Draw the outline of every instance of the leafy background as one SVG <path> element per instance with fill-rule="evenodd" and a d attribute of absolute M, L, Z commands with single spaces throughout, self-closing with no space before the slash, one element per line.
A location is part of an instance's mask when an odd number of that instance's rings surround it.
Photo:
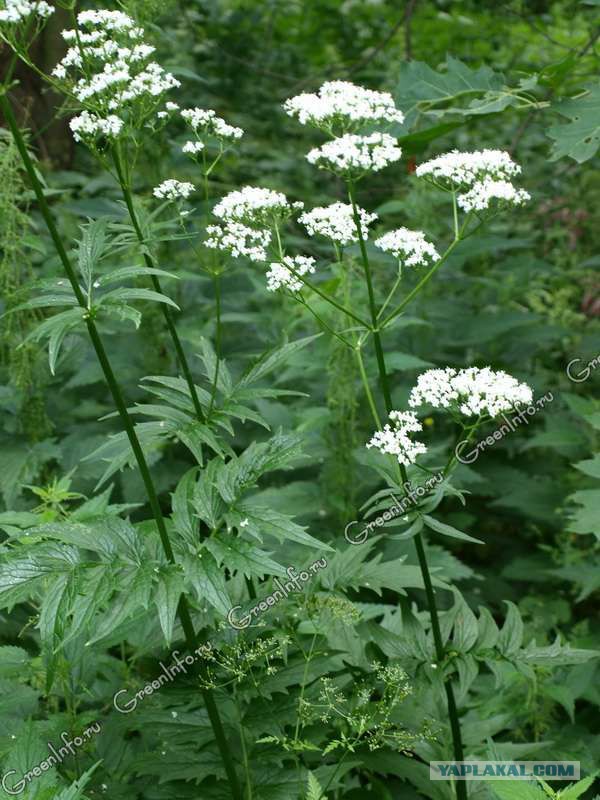
<path fill-rule="evenodd" d="M 600 303 L 598 239 L 600 96 L 597 45 L 600 34 L 598 2 L 336 2 L 133 0 L 125 5 L 147 29 L 164 63 L 181 79 L 180 104 L 212 107 L 247 134 L 214 178 L 215 195 L 247 183 L 268 186 L 314 206 L 343 198 L 343 188 L 303 160 L 315 137 L 283 114 L 282 100 L 334 77 L 392 91 L 408 120 L 398 132 L 406 157 L 360 186 L 360 204 L 379 213 L 382 229 L 407 224 L 442 242 L 449 236 L 445 202 L 414 178 L 415 163 L 448 149 L 504 148 L 523 166 L 523 184 L 534 197 L 530 205 L 497 218 L 483 235 L 460 246 L 404 320 L 385 334 L 395 407 L 402 407 L 418 373 L 429 366 L 479 364 L 505 369 L 554 400 L 529 423 L 456 472 L 468 505 L 445 499 L 442 520 L 486 542 L 483 547 L 432 535 L 428 551 L 437 576 L 461 591 L 439 593 L 453 637 L 466 745 L 490 756 L 577 759 L 588 774 L 600 763 L 598 661 L 580 651 L 599 649 L 600 533 L 599 369 L 582 382 L 568 380 L 567 363 L 598 358 Z M 101 717 L 104 732 L 58 776 L 52 770 L 23 796 L 50 797 L 98 762 L 85 792 L 120 797 L 198 797 L 227 797 L 201 700 L 194 685 L 179 684 L 148 700 L 130 717 L 111 714 L 110 697 L 122 685 L 138 687 L 153 676 L 166 639 L 178 640 L 172 596 L 182 578 L 162 565 L 153 536 L 145 528 L 144 490 L 136 470 L 126 468 L 110 398 L 87 339 L 67 336 L 52 374 L 43 344 L 24 338 L 46 313 L 36 309 L 0 319 L 2 370 L 0 440 L 0 524 L 5 536 L 0 592 L 3 607 L 0 658 L 1 753 L 26 767 L 44 758 L 44 741 Z M 432 724 L 434 737 L 413 749 L 427 759 L 445 753 L 435 678 L 425 675 L 432 650 L 418 624 L 423 604 L 412 543 L 383 536 L 360 548 L 344 548 L 343 529 L 379 484 L 363 447 L 372 427 L 353 361 L 299 305 L 265 292 L 262 271 L 249 264 L 232 264 L 223 281 L 223 352 L 231 371 L 220 390 L 224 398 L 261 354 L 288 341 L 303 345 L 285 348 L 253 385 L 245 411 L 229 413 L 236 435 L 227 443 L 256 470 L 238 514 L 267 507 L 273 516 L 267 550 L 224 553 L 228 543 L 216 536 L 209 551 L 216 570 L 188 568 L 199 620 L 216 623 L 243 592 L 243 571 L 262 579 L 283 566 L 307 561 L 305 531 L 337 552 L 307 551 L 330 558 L 318 612 L 298 627 L 289 621 L 307 608 L 280 610 L 266 624 L 279 649 L 284 633 L 309 642 L 317 625 L 323 644 L 310 677 L 363 669 L 378 655 L 404 663 L 416 687 L 397 720 L 413 731 Z M 118 188 L 82 148 L 73 148 L 55 99 L 23 71 L 19 113 L 31 136 L 62 233 L 74 243 L 89 218 L 124 219 Z M 276 676 L 262 675 L 260 694 L 243 682 L 224 704 L 232 731 L 243 714 L 257 798 L 304 797 L 280 741 L 258 743 L 293 723 L 302 660 L 295 650 Z M 59 276 L 60 268 L 6 133 L 0 139 L 0 281 L 5 311 L 29 298 L 37 281 Z M 211 371 L 215 312 L 212 286 L 185 240 L 157 244 L 161 266 L 181 279 L 168 284 L 169 296 L 182 307 L 177 322 L 199 382 Z M 159 309 L 144 303 L 140 331 L 115 318 L 102 327 L 112 361 L 130 403 L 154 403 L 141 376 L 176 374 Z M 448 797 L 448 786 L 431 784 L 420 761 L 385 748 L 348 757 L 331 786 L 337 798 Z M 200 455 L 175 436 L 148 438 L 147 451 L 165 510 Z M 151 142 L 135 189 L 150 204 L 151 188 L 166 177 L 194 180 L 193 167 L 180 153 L 183 129 Z M 210 528 L 230 481 L 203 442 L 203 480 L 222 494 L 196 505 L 197 514 Z M 318 798 L 332 773 L 309 755 L 308 797 Z M 60 54 L 59 18 L 44 33 L 39 56 L 53 63 Z M 431 443 L 451 442 L 443 417 L 432 415 L 425 430 Z M 15 558 L 14 542 L 29 532 L 37 550 Z M 387 261 L 372 252 L 378 279 L 385 288 Z M 495 644 L 490 622 L 481 606 L 504 628 Z M 341 609 L 325 609 L 325 592 L 338 596 Z M 96 614 L 91 647 L 86 644 L 91 614 Z M 121 266 L 135 260 L 135 251 L 123 251 Z M 320 734 L 309 728 L 308 738 L 321 749 Z M 216 565 L 229 569 L 225 583 Z"/>

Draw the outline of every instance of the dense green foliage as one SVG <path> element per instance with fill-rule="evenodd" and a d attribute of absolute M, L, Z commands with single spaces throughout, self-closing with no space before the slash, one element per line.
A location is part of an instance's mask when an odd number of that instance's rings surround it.
<path fill-rule="evenodd" d="M 21 94 L 34 74 L 1 51 L 9 93 L 84 302 L 69 283 L 14 137 L 0 129 L 0 621 L 0 762 L 9 787 L 68 739 L 81 736 L 82 746 L 23 787 L 25 800 L 234 798 L 210 709 L 215 703 L 245 800 L 351 800 L 457 796 L 454 784 L 429 779 L 429 761 L 455 758 L 445 686 L 453 686 L 466 758 L 579 761 L 585 782 L 557 797 L 594 797 L 594 775 L 600 764 L 600 402 L 599 398 L 600 236 L 594 214 L 600 198 L 600 97 L 598 0 L 534 2 L 199 0 L 130 0 L 119 5 L 143 27 L 160 60 L 183 84 L 169 96 L 183 107 L 211 108 L 246 133 L 217 163 L 202 194 L 201 167 L 181 152 L 188 135 L 178 117 L 159 130 L 139 130 L 135 144 L 116 152 L 132 193 L 124 194 L 108 147 L 72 146 L 64 125 L 41 124 Z M 217 253 L 201 244 L 212 207 L 224 194 L 247 184 L 278 190 L 309 208 L 347 199 L 345 182 L 309 164 L 304 155 L 324 138 L 284 114 L 283 101 L 333 78 L 391 92 L 406 121 L 392 129 L 404 152 L 401 160 L 355 185 L 359 206 L 377 214 L 375 234 L 402 226 L 423 231 L 448 258 L 407 309 L 380 331 L 394 409 L 404 409 L 418 375 L 432 367 L 487 366 L 510 373 L 547 400 L 523 425 L 488 443 L 470 463 L 455 462 L 415 509 L 372 530 L 360 546 L 348 542 L 348 525 L 381 515 L 403 490 L 396 462 L 365 446 L 386 411 L 373 341 L 345 311 L 370 319 L 360 247 L 350 244 L 336 263 L 330 245 L 289 220 L 282 232 L 285 247 L 318 259 L 311 282 L 342 309 L 307 287 L 300 294 L 266 291 L 263 265 Z M 453 242 L 453 209 L 447 195 L 415 177 L 415 165 L 443 152 L 488 148 L 506 149 L 523 168 L 518 183 L 533 196 L 528 205 L 502 210 L 471 236 Z M 139 438 L 165 523 L 161 525 L 93 345 L 97 329 Z M 426 471 L 437 473 L 453 452 L 457 429 L 449 415 L 431 408 L 423 417 Z M 543 800 L 562 786 L 478 781 L 467 784 L 468 797 Z M 395 261 L 371 244 L 366 245 L 379 307 L 395 284 Z M 151 190 L 172 177 L 198 185 L 183 218 L 173 204 L 160 204 Z M 65 54 L 57 31 L 73 24 L 62 6 L 30 55 L 41 66 L 41 52 Z M 291 565 L 308 576 L 299 590 L 254 612 L 249 627 L 230 625 L 286 583 Z M 433 581 L 444 652 L 439 659 L 417 543 L 422 542 Z M 72 101 L 38 86 L 59 119 L 73 116 Z M 191 391 L 168 330 L 174 322 L 193 376 Z M 194 663 L 152 687 L 196 643 Z M 405 269 L 396 304 L 409 293 L 419 279 Z M 489 420 L 475 438 L 482 441 L 499 426 Z M 419 487 L 426 477 L 412 465 L 407 476 Z"/>

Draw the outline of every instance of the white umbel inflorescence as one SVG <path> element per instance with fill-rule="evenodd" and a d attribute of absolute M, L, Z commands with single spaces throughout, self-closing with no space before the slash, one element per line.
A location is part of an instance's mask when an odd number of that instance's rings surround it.
<path fill-rule="evenodd" d="M 530 194 L 522 189 L 517 189 L 510 181 L 489 178 L 475 183 L 469 191 L 456 197 L 458 204 L 465 212 L 476 211 L 482 211 L 488 209 L 493 200 L 509 205 L 521 205 L 531 199 Z"/>
<path fill-rule="evenodd" d="M 293 274 L 292 269 L 299 275 L 303 275 L 315 272 L 315 259 L 311 257 L 301 256 L 286 256 L 279 262 L 275 262 L 271 263 L 267 276 L 267 288 L 270 292 L 282 288 L 286 288 L 292 291 L 297 292 L 302 288 L 303 284 L 301 280 Z"/>
<path fill-rule="evenodd" d="M 391 411 L 389 417 L 391 424 L 386 424 L 382 430 L 376 432 L 366 446 L 368 448 L 377 448 L 381 453 L 394 455 L 400 464 L 406 466 L 415 463 L 417 456 L 427 453 L 427 447 L 422 442 L 414 441 L 410 438 L 410 434 L 421 431 L 422 425 L 413 411 Z"/>
<path fill-rule="evenodd" d="M 442 188 L 451 191 L 459 191 L 457 202 L 464 211 L 483 211 L 489 208 L 493 200 L 509 205 L 520 205 L 531 198 L 526 191 L 515 188 L 510 179 L 521 173 L 521 167 L 515 163 L 506 151 L 487 149 L 481 151 L 469 152 L 460 152 L 455 150 L 432 159 L 418 166 L 416 170 L 417 176 L 426 178 Z"/>
<path fill-rule="evenodd" d="M 244 132 L 241 128 L 230 125 L 223 119 L 217 116 L 214 110 L 195 107 L 190 109 L 185 109 L 181 111 L 181 116 L 189 125 L 196 134 L 201 136 L 211 135 L 219 139 L 232 141 L 241 138 Z"/>
<path fill-rule="evenodd" d="M 358 234 L 351 205 L 337 202 L 325 207 L 317 207 L 301 215 L 297 220 L 303 225 L 311 236 L 320 235 L 330 239 L 343 247 L 358 240 Z M 378 218 L 376 213 L 370 213 L 359 207 L 358 212 L 360 220 L 362 235 L 364 239 L 368 238 L 368 226 Z"/>
<path fill-rule="evenodd" d="M 194 184 L 187 182 L 183 182 L 173 179 L 168 179 L 153 189 L 153 194 L 156 198 L 174 201 L 182 199 L 187 199 L 195 189 Z"/>
<path fill-rule="evenodd" d="M 410 230 L 404 227 L 385 233 L 373 243 L 380 249 L 393 255 L 404 266 L 424 266 L 440 258 L 433 244 L 427 241 L 423 232 Z"/>
<path fill-rule="evenodd" d="M 236 258 L 244 256 L 253 261 L 261 262 L 267 260 L 267 248 L 271 241 L 271 234 L 269 230 L 251 228 L 239 222 L 232 221 L 221 225 L 209 225 L 206 230 L 208 237 L 205 241 L 205 245 L 211 249 L 217 249 L 228 253 Z"/>
<path fill-rule="evenodd" d="M 495 417 L 522 404 L 530 404 L 533 397 L 531 388 L 503 371 L 494 371 L 488 367 L 482 368 L 472 367 L 458 370 L 449 367 L 444 369 L 431 369 L 420 375 L 409 397 L 408 403 L 413 408 L 427 403 L 435 408 L 446 408 L 456 410 L 467 416 Z"/>
<path fill-rule="evenodd" d="M 284 104 L 284 109 L 288 115 L 297 118 L 300 123 L 312 125 L 330 132 L 336 128 L 344 132 L 353 130 L 366 123 L 401 123 L 405 120 L 402 112 L 396 108 L 392 95 L 388 93 L 370 90 L 345 81 L 330 81 L 323 84 L 317 93 L 303 93 L 287 100 Z"/>
<path fill-rule="evenodd" d="M 2 0 L 0 7 L 0 24 L 15 25 L 28 21 L 32 18 L 38 17 L 41 21 L 45 20 L 56 10 L 44 0 Z"/>
<path fill-rule="evenodd" d="M 201 152 L 205 149 L 204 143 L 200 141 L 186 141 L 182 147 L 182 152 L 190 155 L 194 156 Z"/>
<path fill-rule="evenodd" d="M 64 82 L 66 90 L 80 102 L 84 110 L 94 115 L 98 119 L 116 115 L 124 121 L 120 131 L 128 124 L 136 128 L 165 118 L 176 104 L 168 104 L 160 111 L 166 92 L 180 86 L 180 82 L 155 61 L 150 60 L 155 48 L 143 42 L 144 32 L 131 17 L 121 11 L 82 11 L 77 17 L 77 30 L 64 30 L 61 35 L 69 45 L 67 52 L 51 73 L 59 81 Z M 86 139 L 88 144 L 93 144 L 93 136 L 104 132 L 104 126 L 99 124 L 96 129 L 85 130 L 85 122 L 76 123 L 81 137 Z"/>
<path fill-rule="evenodd" d="M 110 139 L 118 136 L 124 124 L 122 119 L 116 115 L 110 114 L 104 118 L 84 110 L 81 114 L 71 119 L 69 125 L 73 133 L 73 138 L 78 142 L 83 141 L 89 137 L 95 138 L 100 134 Z"/>
<path fill-rule="evenodd" d="M 251 226 L 272 225 L 278 221 L 290 217 L 295 210 L 303 207 L 303 203 L 290 203 L 283 193 L 265 188 L 246 186 L 239 190 L 232 191 L 220 200 L 213 209 L 213 213 L 217 218 L 227 222 L 241 222 Z"/>
<path fill-rule="evenodd" d="M 453 184 L 451 188 L 459 188 L 471 185 L 475 182 L 487 177 L 507 180 L 521 172 L 521 167 L 515 163 L 507 152 L 493 149 L 485 149 L 481 151 L 463 152 L 455 150 L 427 161 L 416 167 L 416 176 L 430 178 L 436 181 Z"/>
<path fill-rule="evenodd" d="M 388 134 L 376 132 L 372 134 L 364 136 L 353 134 L 346 134 L 327 142 L 320 147 L 312 149 L 307 155 L 307 160 L 320 168 L 327 169 L 339 175 L 358 177 L 367 172 L 380 170 L 392 163 L 400 159 L 402 151 L 398 146 L 395 138 Z"/>

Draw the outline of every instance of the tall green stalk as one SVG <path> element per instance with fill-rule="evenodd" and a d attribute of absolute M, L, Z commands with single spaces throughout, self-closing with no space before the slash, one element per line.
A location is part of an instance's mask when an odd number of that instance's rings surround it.
<path fill-rule="evenodd" d="M 221 357 L 221 335 L 222 331 L 221 320 L 221 295 L 220 276 L 216 271 L 213 275 L 213 281 L 215 297 L 215 311 L 216 315 L 215 320 L 216 327 L 215 336 L 215 370 L 212 384 L 209 408 L 207 412 L 207 418 L 210 418 L 214 407 L 219 376 Z"/>
<path fill-rule="evenodd" d="M 165 555 L 170 563 L 176 563 L 155 487 L 145 457 L 119 385 L 112 368 L 94 320 L 86 315 L 85 320 L 89 335 L 139 468 Z M 0 108 L 9 126 L 33 189 L 44 221 L 79 305 L 87 313 L 87 301 L 79 285 L 76 274 L 65 248 L 44 195 L 43 190 L 5 91 L 0 91 Z M 243 800 L 238 779 L 216 703 L 209 689 L 202 689 L 203 697 L 228 779 L 234 800 Z M 178 616 L 181 623 L 188 649 L 193 652 L 198 648 L 200 643 L 195 631 L 185 595 L 181 595 L 178 604 Z"/>
<path fill-rule="evenodd" d="M 364 272 L 367 285 L 372 327 L 380 381 L 386 409 L 388 416 L 392 409 L 391 393 L 385 366 L 385 359 L 378 324 L 378 313 L 375 301 L 368 255 L 362 231 L 362 227 L 355 196 L 355 188 L 352 181 L 348 181 L 348 191 L 358 238 Z M 419 565 L 426 594 L 437 661 L 443 670 L 445 653 L 432 583 L 424 543 L 420 532 L 414 538 Z M 464 756 L 458 712 L 452 686 L 450 680 L 444 680 L 444 686 L 447 699 L 449 721 L 452 735 L 454 757 L 456 761 L 464 761 Z M 457 800 L 466 800 L 467 796 L 465 783 L 459 781 L 456 785 Z M 408 479 L 405 465 L 399 464 L 403 485 Z M 420 289 L 433 274 L 433 268 L 419 286 Z M 458 242 L 457 235 L 451 248 Z M 417 293 L 413 291 L 407 301 Z M 375 409 L 373 417 L 378 418 Z M 450 255 L 448 250 L 444 256 Z"/>
<path fill-rule="evenodd" d="M 190 368 L 174 322 L 172 310 L 167 304 L 161 302 L 161 308 L 168 330 L 173 342 L 179 364 L 186 380 L 197 418 L 201 421 L 205 420 Z M 128 179 L 118 150 L 113 147 L 112 156 L 120 186 L 137 239 L 142 246 L 146 244 L 134 206 L 130 183 Z M 157 268 L 153 258 L 148 252 L 144 252 L 144 258 L 147 268 Z M 161 285 L 157 275 L 151 275 L 151 280 L 155 291 L 162 293 Z"/>
<path fill-rule="evenodd" d="M 367 285 L 373 336 L 381 387 L 388 414 L 392 407 L 391 396 L 386 371 L 385 362 L 378 323 L 378 316 L 375 301 L 369 260 L 363 235 L 361 222 L 355 198 L 355 189 L 352 181 L 348 181 L 348 192 L 352 207 L 354 221 L 356 226 L 364 272 Z"/>

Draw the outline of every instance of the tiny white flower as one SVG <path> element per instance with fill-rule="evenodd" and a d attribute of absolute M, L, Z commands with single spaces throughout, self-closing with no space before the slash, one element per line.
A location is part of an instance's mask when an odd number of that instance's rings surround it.
<path fill-rule="evenodd" d="M 351 205 L 338 202 L 325 207 L 317 207 L 299 216 L 298 221 L 305 226 L 309 235 L 322 235 L 343 246 L 358 241 L 358 235 Z M 361 232 L 364 239 L 368 238 L 368 226 L 377 219 L 377 215 L 359 207 L 358 212 L 361 224 Z"/>
<path fill-rule="evenodd" d="M 317 94 L 303 93 L 287 100 L 284 104 L 285 111 L 292 117 L 296 117 L 301 124 L 310 124 L 329 131 L 337 127 L 344 131 L 355 129 L 365 123 L 401 123 L 405 120 L 402 112 L 396 108 L 393 98 L 390 93 L 369 90 L 346 81 L 328 81 L 322 85 Z"/>
<path fill-rule="evenodd" d="M 92 140 L 101 135 L 111 138 L 116 138 L 120 133 L 124 125 L 124 121 L 116 115 L 111 114 L 104 118 L 84 110 L 81 114 L 71 119 L 69 125 L 72 131 L 75 141 Z"/>
<path fill-rule="evenodd" d="M 346 134 L 327 142 L 320 147 L 312 149 L 307 155 L 307 160 L 312 164 L 340 175 L 349 176 L 360 176 L 368 172 L 376 172 L 400 159 L 402 152 L 395 138 L 386 133 L 374 133 L 366 136 L 362 136 L 354 134 Z"/>
<path fill-rule="evenodd" d="M 197 141 L 186 141 L 182 148 L 182 152 L 188 154 L 194 155 L 204 150 L 205 146 L 203 142 Z"/>
<path fill-rule="evenodd" d="M 46 19 L 56 10 L 44 0 L 4 0 L 2 9 L 0 7 L 0 23 L 15 25 L 25 22 L 37 16 L 42 22 Z"/>
<path fill-rule="evenodd" d="M 493 371 L 490 367 L 480 368 L 474 367 L 458 370 L 448 367 L 444 369 L 430 369 L 418 377 L 416 386 L 411 391 L 408 402 L 411 407 L 427 404 L 437 408 L 453 409 L 467 416 L 484 416 L 495 417 L 502 413 L 507 412 L 522 404 L 529 405 L 533 398 L 532 390 L 527 384 L 518 382 L 515 378 L 503 371 Z"/>
<path fill-rule="evenodd" d="M 395 455 L 399 463 L 406 466 L 415 463 L 417 456 L 427 452 L 427 448 L 423 443 L 411 440 L 409 433 L 422 431 L 422 424 L 418 421 L 415 412 L 409 411 L 404 412 L 396 411 L 390 411 L 389 418 L 392 424 L 386 424 L 382 430 L 376 432 L 366 446 L 368 448 L 374 447 L 384 454 Z"/>
<path fill-rule="evenodd" d="M 174 179 L 168 179 L 161 183 L 161 184 L 154 188 L 153 193 L 154 196 L 160 199 L 174 200 L 183 199 L 187 199 L 194 190 L 195 189 L 194 185 L 188 182 L 181 182 Z"/>
<path fill-rule="evenodd" d="M 77 17 L 77 30 L 63 30 L 63 39 L 71 45 L 65 55 L 52 71 L 55 78 L 68 84 L 69 92 L 79 100 L 84 110 L 71 124 L 76 140 L 92 144 L 94 136 L 99 133 L 111 136 L 118 135 L 125 120 L 132 125 L 140 118 L 147 125 L 152 112 L 156 111 L 157 119 L 164 119 L 167 113 L 179 107 L 169 102 L 160 110 L 164 94 L 173 88 L 180 86 L 180 82 L 159 64 L 149 60 L 156 49 L 143 41 L 144 31 L 136 25 L 133 19 L 122 11 L 89 11 L 80 12 Z M 12 3 L 28 4 L 31 0 L 8 0 Z"/>
<path fill-rule="evenodd" d="M 302 287 L 303 283 L 294 273 L 301 276 L 306 274 L 315 272 L 315 259 L 311 257 L 299 256 L 285 256 L 281 262 L 274 262 L 270 264 L 270 268 L 267 274 L 267 288 L 270 292 L 282 288 L 286 288 L 295 292 L 299 291 Z"/>
<path fill-rule="evenodd" d="M 277 220 L 289 217 L 302 204 L 296 203 L 290 203 L 283 193 L 276 191 L 259 187 L 246 186 L 239 190 L 232 191 L 220 200 L 213 209 L 213 213 L 217 218 L 227 222 L 241 222 L 252 226 L 271 224 Z"/>
<path fill-rule="evenodd" d="M 241 128 L 229 125 L 226 121 L 216 115 L 215 111 L 211 109 L 196 108 L 186 109 L 181 112 L 183 118 L 197 134 L 200 133 L 211 135 L 223 140 L 236 140 L 242 137 L 244 132 Z"/>
<path fill-rule="evenodd" d="M 500 205 L 521 205 L 530 199 L 530 195 L 524 190 L 516 188 L 510 179 L 521 173 L 521 168 L 506 151 L 486 149 L 481 151 L 469 152 L 460 152 L 455 150 L 432 159 L 418 166 L 416 170 L 417 176 L 423 177 L 442 189 L 457 192 L 457 203 L 466 212 L 477 212 L 487 210 L 494 201 L 498 201 Z"/>
<path fill-rule="evenodd" d="M 481 151 L 463 152 L 455 150 L 429 160 L 416 167 L 416 175 L 451 185 L 451 189 L 469 186 L 486 177 L 507 180 L 521 172 L 521 167 L 515 163 L 507 152 L 499 150 L 485 149 Z"/>
<path fill-rule="evenodd" d="M 260 262 L 267 260 L 267 248 L 271 241 L 271 234 L 269 230 L 252 228 L 239 222 L 230 221 L 222 225 L 209 225 L 206 230 L 208 237 L 205 241 L 205 245 L 211 249 L 217 249 L 228 253 L 235 258 L 246 257 L 253 261 Z"/>
<path fill-rule="evenodd" d="M 439 255 L 434 245 L 427 241 L 423 232 L 410 230 L 403 227 L 387 233 L 375 240 L 374 244 L 380 249 L 393 255 L 402 265 L 411 266 L 422 266 L 439 259 Z"/>
<path fill-rule="evenodd" d="M 484 180 L 474 183 L 467 193 L 458 195 L 457 200 L 459 206 L 465 211 L 482 211 L 489 208 L 493 200 L 509 205 L 521 205 L 531 199 L 529 193 L 522 189 L 517 189 L 507 180 L 495 180 L 491 178 L 485 178 Z"/>

